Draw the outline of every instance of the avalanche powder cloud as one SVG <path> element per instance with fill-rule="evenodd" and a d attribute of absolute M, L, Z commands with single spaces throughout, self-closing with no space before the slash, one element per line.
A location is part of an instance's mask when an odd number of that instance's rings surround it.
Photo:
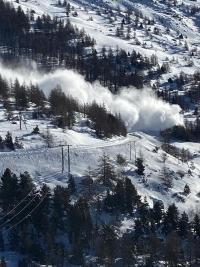
<path fill-rule="evenodd" d="M 24 83 L 28 84 L 31 82 L 38 85 L 48 96 L 49 91 L 59 85 L 66 94 L 75 97 L 80 103 L 90 103 L 94 101 L 100 104 L 104 104 L 113 114 L 120 113 L 127 126 L 129 131 L 136 130 L 157 131 L 176 125 L 183 124 L 183 118 L 180 114 L 181 108 L 177 105 L 171 105 L 157 98 L 152 91 L 149 89 L 138 90 L 134 88 L 124 89 L 117 95 L 113 95 L 107 88 L 103 87 L 97 83 L 91 84 L 85 81 L 83 77 L 75 72 L 70 70 L 57 70 L 54 72 L 46 74 L 42 74 L 36 70 L 28 70 L 23 68 L 19 68 L 14 70 L 6 67 L 0 63 L 0 74 L 8 80 L 18 79 L 20 83 Z"/>

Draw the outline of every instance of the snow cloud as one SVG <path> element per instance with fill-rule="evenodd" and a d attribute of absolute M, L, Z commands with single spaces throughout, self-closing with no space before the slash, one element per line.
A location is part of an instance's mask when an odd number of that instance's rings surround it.
<path fill-rule="evenodd" d="M 151 89 L 138 90 L 134 88 L 124 89 L 117 95 L 113 95 L 107 88 L 103 87 L 97 83 L 91 84 L 85 81 L 83 77 L 75 72 L 70 70 L 57 70 L 54 72 L 46 74 L 39 73 L 35 67 L 31 70 L 23 68 L 13 69 L 3 66 L 0 62 L 0 74 L 8 80 L 18 79 L 20 83 L 24 83 L 28 84 L 31 82 L 38 85 L 48 96 L 49 91 L 59 85 L 66 94 L 75 97 L 80 103 L 88 103 L 95 101 L 100 104 L 104 104 L 113 114 L 120 113 L 127 126 L 129 131 L 135 130 L 156 131 L 170 127 L 174 125 L 183 124 L 183 118 L 180 114 L 180 107 L 177 105 L 171 105 L 162 101 L 155 96 Z"/>

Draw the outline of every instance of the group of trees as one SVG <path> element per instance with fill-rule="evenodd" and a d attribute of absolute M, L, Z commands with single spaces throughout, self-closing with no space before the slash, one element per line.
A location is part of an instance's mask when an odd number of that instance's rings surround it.
<path fill-rule="evenodd" d="M 59 262 L 63 260 L 64 244 L 55 242 L 58 233 L 63 232 L 69 227 L 67 221 L 66 221 L 72 208 L 69 202 L 69 197 L 70 197 L 68 188 L 57 186 L 52 193 L 50 189 L 45 184 L 39 191 L 35 186 L 28 173 L 26 172 L 22 174 L 18 177 L 7 168 L 1 179 L 2 181 L 0 191 L 1 207 L 3 211 L 1 214 L 1 230 L 11 227 L 19 222 L 19 221 L 24 220 L 22 223 L 7 232 L 9 233 L 8 240 L 10 249 L 18 252 L 39 262 L 49 261 L 54 265 L 58 266 Z M 5 250 L 4 249 L 5 236 L 3 236 L 1 231 L 1 251 Z M 27 266 L 26 262 L 22 261 L 19 266 Z M 80 210 L 83 212 L 86 210 L 82 209 Z M 19 203 L 18 207 L 15 203 Z M 21 202 L 22 198 L 25 200 Z M 14 210 L 13 211 L 9 213 L 10 210 Z"/>
<path fill-rule="evenodd" d="M 22 144 L 19 142 L 18 138 L 14 138 L 16 139 L 13 141 L 12 134 L 9 132 L 8 131 L 4 139 L 0 136 L 0 150 L 15 150 L 17 148 L 22 148 Z"/>
<path fill-rule="evenodd" d="M 195 74 L 186 74 L 182 72 L 178 75 L 176 77 L 170 78 L 168 80 L 168 84 L 166 88 L 161 89 L 157 90 L 157 94 L 159 98 L 160 97 L 164 100 L 173 104 L 179 104 L 182 109 L 187 111 L 190 108 L 191 104 L 194 105 L 198 106 L 200 102 L 200 75 L 199 71 L 197 71 L 193 73 Z M 178 92 L 181 91 L 181 93 Z M 184 90 L 184 95 L 183 93 Z"/>
<path fill-rule="evenodd" d="M 43 91 L 39 89 L 38 85 L 28 85 L 30 86 L 21 85 L 17 79 L 14 84 L 10 84 L 4 79 L 0 75 L 0 96 L 3 102 L 6 109 L 6 116 L 8 120 L 13 120 L 13 109 L 18 109 L 16 110 L 22 111 L 29 107 L 31 102 L 37 107 L 36 111 L 33 115 L 34 119 L 41 117 L 44 115 L 47 117 L 53 117 L 53 122 L 59 127 L 63 128 L 68 127 L 72 127 L 75 122 L 75 113 L 78 112 L 85 114 L 83 115 L 88 118 L 88 126 L 92 128 L 95 132 L 98 137 L 110 137 L 114 135 L 121 135 L 125 136 L 127 132 L 126 127 L 119 114 L 111 114 L 105 107 L 94 102 L 90 104 L 85 104 L 83 105 L 79 104 L 78 100 L 70 96 L 65 94 L 59 86 L 50 91 L 49 95 L 50 96 L 46 97 Z M 14 103 L 11 103 L 9 99 L 14 97 L 15 101 Z"/>
<path fill-rule="evenodd" d="M 94 47 L 95 41 L 85 34 L 84 30 L 79 30 L 71 24 L 69 20 L 65 22 L 45 15 L 35 18 L 33 11 L 29 11 L 26 15 L 19 6 L 17 10 L 9 3 L 2 0 L 0 2 L 1 11 L 0 14 L 1 19 L 0 24 L 0 46 L 2 46 L 2 51 L 1 56 L 6 62 L 8 61 L 27 58 L 35 60 L 39 65 L 48 70 L 57 67 L 68 67 L 77 70 L 86 77 L 87 81 L 93 81 L 98 80 L 104 85 L 109 87 L 112 91 L 116 92 L 122 86 L 134 86 L 142 89 L 144 77 L 143 71 L 158 66 L 154 61 L 135 52 L 129 53 L 121 49 L 116 51 L 103 49 L 99 53 Z M 10 27 L 7 31 L 6 25 Z"/>
<path fill-rule="evenodd" d="M 91 128 L 92 127 L 95 131 L 96 135 L 99 137 L 110 137 L 113 135 L 119 135 L 126 136 L 127 132 L 126 127 L 122 119 L 121 118 L 120 114 L 116 114 L 114 115 L 107 111 L 105 107 L 102 105 L 98 105 L 95 101 L 91 104 L 85 105 L 84 108 L 85 113 L 92 122 Z"/>
<path fill-rule="evenodd" d="M 68 20 L 64 25 L 64 22 L 55 18 L 51 19 L 51 17 L 44 15 L 35 19 L 33 10 L 26 14 L 24 13 L 20 6 L 16 10 L 13 5 L 8 2 L 1 0 L 0 3 L 1 11 L 0 15 L 1 17 L 0 30 L 1 36 L 0 43 L 5 46 L 9 46 L 12 51 L 13 55 L 21 54 L 29 56 L 31 52 L 36 58 L 39 54 L 44 56 L 57 57 L 56 53 L 59 53 L 59 57 L 63 58 L 65 53 L 79 54 L 84 47 L 90 46 L 94 44 L 94 40 L 93 40 L 83 32 L 72 26 Z M 70 42 L 73 42 L 74 44 L 70 46 Z"/>
<path fill-rule="evenodd" d="M 88 118 L 88 126 L 95 130 L 96 135 L 101 138 L 104 137 L 110 137 L 113 135 L 121 135 L 125 136 L 127 133 L 126 127 L 120 116 L 121 115 L 114 115 L 107 111 L 105 107 L 100 105 L 95 102 L 88 104 L 80 105 L 77 100 L 70 96 L 66 96 L 59 87 L 52 90 L 49 96 L 49 101 L 51 105 L 51 111 L 54 116 L 57 116 L 55 122 L 59 127 L 63 127 L 67 126 L 70 127 L 74 125 L 75 119 L 75 112 L 80 112 L 84 114 L 84 116 Z"/>
<path fill-rule="evenodd" d="M 198 116 L 197 116 L 195 121 L 186 121 L 184 126 L 175 126 L 170 129 L 165 129 L 167 130 L 162 131 L 161 135 L 165 135 L 166 132 L 167 134 L 170 139 L 174 138 L 180 140 L 186 141 L 190 141 L 199 142 L 200 140 L 200 117 Z"/>
<path fill-rule="evenodd" d="M 107 193 L 106 197 L 104 201 L 104 207 L 106 211 L 110 212 L 119 211 L 123 213 L 128 213 L 132 214 L 133 210 L 140 202 L 140 196 L 139 196 L 135 187 L 129 178 L 125 177 L 124 179 L 120 180 L 118 180 L 113 192 L 107 191 Z"/>
<path fill-rule="evenodd" d="M 76 190 L 77 181 L 71 176 L 67 187 L 56 186 L 52 191 L 45 183 L 39 190 L 34 184 L 28 172 L 23 173 L 18 177 L 7 168 L 1 178 L 0 193 L 0 206 L 2 210 L 0 216 L 0 251 L 4 251 L 5 246 L 22 254 L 24 258 L 20 258 L 18 266 L 23 267 L 28 266 L 32 261 L 44 264 L 58 266 L 62 266 L 71 264 L 81 266 L 97 266 L 97 264 L 113 267 L 118 259 L 122 266 L 134 266 L 139 263 L 145 267 L 156 266 L 160 262 L 164 262 L 171 267 L 178 266 L 187 262 L 192 266 L 198 266 L 200 259 L 200 217 L 196 214 L 191 220 L 184 211 L 181 215 L 174 203 L 165 210 L 162 202 L 156 201 L 151 209 L 146 199 L 143 200 L 129 178 L 115 176 L 113 168 L 107 157 L 102 156 L 97 172 L 90 177 L 95 185 L 87 198 Z M 121 215 L 129 216 L 129 220 L 134 220 L 134 225 L 128 232 L 122 233 L 118 231 Z M 102 182 L 108 193 L 100 195 Z M 95 256 L 89 264 L 88 258 L 91 252 Z M 111 183 L 103 183 L 103 181 L 108 181 L 110 176 Z M 116 219 L 108 221 L 108 216 Z"/>
<path fill-rule="evenodd" d="M 31 84 L 30 86 L 21 85 L 17 79 L 15 81 L 12 85 L 5 79 L 0 75 L 0 97 L 3 101 L 6 108 L 9 109 L 9 99 L 10 97 L 14 97 L 16 103 L 16 107 L 17 109 L 22 110 L 28 107 L 29 102 L 31 102 L 35 104 L 39 107 L 40 106 L 44 106 L 44 101 L 47 100 L 45 96 L 43 91 L 39 89 L 37 85 L 36 86 Z"/>
<path fill-rule="evenodd" d="M 0 37 L 1 42 L 5 39 L 7 41 L 12 34 L 16 35 L 20 33 L 23 33 L 23 31 L 27 32 L 30 28 L 29 21 L 28 17 L 26 15 L 20 7 L 16 10 L 14 8 L 9 2 L 6 2 L 2 0 L 0 2 L 0 25 L 1 39 Z"/>
<path fill-rule="evenodd" d="M 200 254 L 199 246 L 200 242 L 199 229 L 200 231 L 200 219 L 199 215 L 195 215 L 190 221 L 187 214 L 184 212 L 180 214 L 175 204 L 170 205 L 166 211 L 164 211 L 164 207 L 162 202 L 158 201 L 155 202 L 153 208 L 150 208 L 146 200 L 142 201 L 135 188 L 127 177 L 122 180 L 118 181 L 113 190 L 108 192 L 103 203 L 103 210 L 112 214 L 118 214 L 130 213 L 135 218 L 134 223 L 134 229 L 125 234 L 120 239 L 116 233 L 112 240 L 112 241 L 115 246 L 115 251 L 114 256 L 111 251 L 107 252 L 106 256 L 112 263 L 116 257 L 121 257 L 122 266 L 135 266 L 138 262 L 138 258 L 144 256 L 143 261 L 140 266 L 156 266 L 160 262 L 167 264 L 167 266 L 185 266 L 184 263 L 188 262 L 189 266 L 198 266 Z M 122 242 L 125 247 L 121 248 Z M 115 229 L 111 225 L 111 229 Z M 188 194 L 187 187 L 186 190 Z"/>

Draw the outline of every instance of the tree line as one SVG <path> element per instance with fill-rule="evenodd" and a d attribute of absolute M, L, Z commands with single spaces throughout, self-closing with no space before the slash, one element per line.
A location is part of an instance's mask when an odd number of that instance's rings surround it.
<path fill-rule="evenodd" d="M 89 37 L 84 30 L 79 30 L 71 24 L 69 20 L 64 21 L 57 18 L 52 18 L 46 14 L 35 18 L 34 11 L 30 11 L 25 14 L 19 6 L 16 10 L 10 3 L 0 0 L 0 34 L 1 56 L 5 62 L 16 63 L 17 60 L 32 59 L 36 61 L 40 67 L 46 70 L 54 69 L 58 67 L 66 67 L 71 69 L 75 69 L 85 76 L 88 81 L 92 82 L 98 79 L 103 86 L 108 86 L 113 92 L 117 92 L 120 86 L 134 86 L 142 89 L 144 81 L 144 71 L 154 69 L 154 75 L 160 75 L 162 71 L 158 68 L 157 72 L 154 67 L 159 67 L 154 58 L 150 59 L 133 50 L 132 53 L 128 53 L 122 49 L 113 50 L 104 48 L 99 52 L 94 48 L 95 40 Z"/>
<path fill-rule="evenodd" d="M 188 142 L 199 142 L 200 140 L 200 119 L 199 114 L 194 121 L 192 121 L 186 120 L 184 126 L 175 126 L 171 128 L 165 130 L 161 132 L 161 136 L 164 136 L 168 138 L 169 140 L 174 138 L 180 140 Z"/>

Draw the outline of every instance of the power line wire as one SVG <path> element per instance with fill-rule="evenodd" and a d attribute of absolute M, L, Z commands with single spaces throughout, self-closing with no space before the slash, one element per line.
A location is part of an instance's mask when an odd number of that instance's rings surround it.
<path fill-rule="evenodd" d="M 1 220 L 2 220 L 8 216 L 8 215 L 12 214 L 14 210 L 22 204 L 27 198 L 34 190 L 34 189 L 30 191 L 18 204 L 5 215 L 1 218 L 0 219 Z"/>
<path fill-rule="evenodd" d="M 36 208 L 34 208 L 23 218 L 18 222 L 12 226 L 7 229 L 6 231 L 10 231 L 11 230 L 15 227 L 17 226 L 28 218 L 40 205 L 46 197 L 48 194 L 46 194 L 42 199 L 35 207 Z"/>
<path fill-rule="evenodd" d="M 25 205 L 23 209 L 19 211 L 19 212 L 9 219 L 5 221 L 5 222 L 0 225 L 0 228 L 4 227 L 6 224 L 10 222 L 20 214 L 34 201 L 38 195 L 37 193 L 36 196 L 35 196 Z"/>

